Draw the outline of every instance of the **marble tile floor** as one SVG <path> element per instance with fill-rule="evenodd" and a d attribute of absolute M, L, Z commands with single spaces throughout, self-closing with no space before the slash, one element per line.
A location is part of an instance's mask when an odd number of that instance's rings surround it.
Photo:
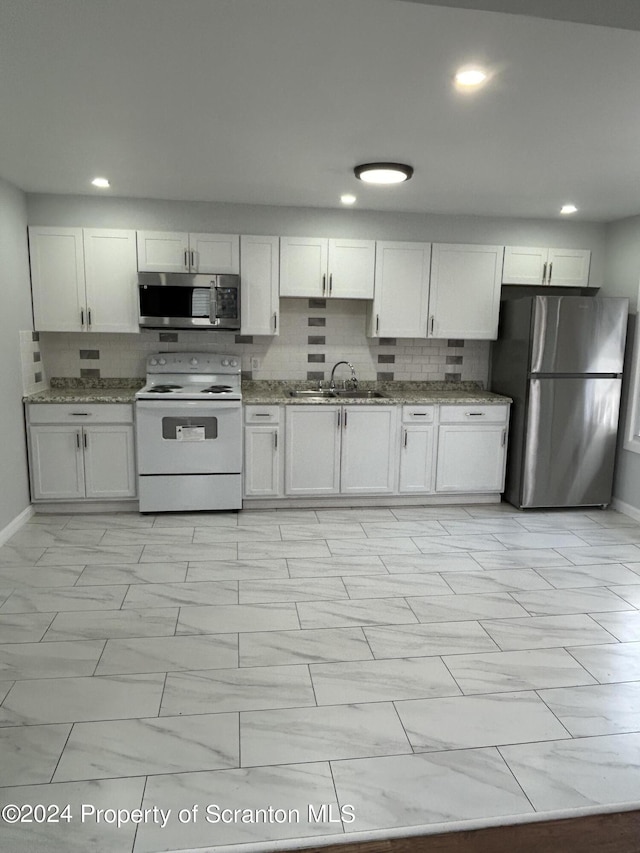
<path fill-rule="evenodd" d="M 36 515 L 0 548 L 0 807 L 19 805 L 23 819 L 13 823 L 11 808 L 0 816 L 0 849 L 17 853 L 45 849 L 50 853 L 157 853 L 190 849 L 256 851 L 492 824 L 640 806 L 640 523 L 610 510 L 520 512 L 502 504 L 432 507 L 252 510 L 235 513 Z"/>

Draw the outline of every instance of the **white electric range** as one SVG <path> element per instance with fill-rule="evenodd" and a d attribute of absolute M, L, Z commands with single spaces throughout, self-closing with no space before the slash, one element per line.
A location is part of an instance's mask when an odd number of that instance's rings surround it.
<path fill-rule="evenodd" d="M 235 356 L 206 353 L 159 353 L 148 358 L 146 384 L 135 396 L 139 499 L 141 512 L 216 510 L 240 509 L 242 504 L 242 405 L 240 360 Z"/>

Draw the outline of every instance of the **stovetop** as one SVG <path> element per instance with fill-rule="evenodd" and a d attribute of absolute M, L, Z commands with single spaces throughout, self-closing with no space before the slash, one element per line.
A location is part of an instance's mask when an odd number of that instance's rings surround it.
<path fill-rule="evenodd" d="M 209 353 L 162 353 L 148 357 L 146 384 L 136 395 L 136 399 L 144 399 L 235 400 L 241 400 L 241 386 L 240 363 L 238 357 Z"/>

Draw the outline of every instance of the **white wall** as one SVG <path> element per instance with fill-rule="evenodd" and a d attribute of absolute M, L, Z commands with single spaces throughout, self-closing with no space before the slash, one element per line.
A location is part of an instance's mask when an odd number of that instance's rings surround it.
<path fill-rule="evenodd" d="M 0 313 L 0 392 L 0 470 L 2 474 L 0 494 L 0 532 L 30 505 L 22 399 L 22 369 L 20 353 L 20 331 L 32 329 L 32 323 L 27 242 L 27 210 L 25 194 L 0 178 L 0 292 L 2 296 L 2 309 Z"/>
<path fill-rule="evenodd" d="M 601 295 L 612 296 L 627 296 L 630 300 L 630 311 L 634 315 L 631 319 L 627 345 L 625 377 L 623 384 L 623 402 L 622 406 L 614 488 L 614 498 L 640 512 L 640 455 L 626 450 L 621 447 L 625 432 L 629 391 L 628 382 L 633 353 L 634 332 L 638 317 L 637 313 L 638 290 L 640 283 L 640 216 L 609 223 L 606 230 L 605 278 Z"/>

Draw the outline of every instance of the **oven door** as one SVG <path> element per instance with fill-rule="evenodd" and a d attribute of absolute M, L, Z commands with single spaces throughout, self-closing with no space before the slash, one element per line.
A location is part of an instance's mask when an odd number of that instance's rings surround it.
<path fill-rule="evenodd" d="M 136 425 L 138 469 L 140 475 L 161 474 L 236 474 L 242 471 L 241 402 L 216 403 L 185 400 L 138 400 L 136 404 Z"/>

